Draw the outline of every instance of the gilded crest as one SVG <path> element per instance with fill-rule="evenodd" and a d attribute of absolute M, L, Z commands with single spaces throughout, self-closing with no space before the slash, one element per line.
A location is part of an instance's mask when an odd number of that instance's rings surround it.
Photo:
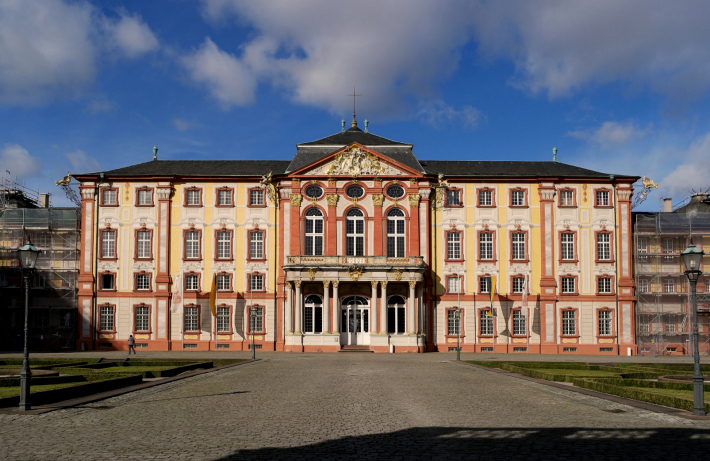
<path fill-rule="evenodd" d="M 301 194 L 291 194 L 290 197 L 291 205 L 294 207 L 300 207 L 302 198 Z"/>
<path fill-rule="evenodd" d="M 408 199 L 409 197 L 409 200 L 410 206 L 415 207 L 419 206 L 420 199 L 420 195 L 418 194 L 409 194 Z"/>
<path fill-rule="evenodd" d="M 316 269 L 314 268 L 310 268 L 308 272 L 309 272 L 309 277 L 312 282 L 315 278 L 316 273 Z"/>
<path fill-rule="evenodd" d="M 382 206 L 384 198 L 384 195 L 382 194 L 373 194 L 372 197 L 373 202 L 374 206 Z"/>
<path fill-rule="evenodd" d="M 328 166 L 323 168 L 323 173 L 327 175 L 347 175 L 356 177 L 360 175 L 376 175 L 385 173 L 385 169 L 380 163 L 378 157 L 368 152 L 363 151 L 359 146 L 352 146 L 341 152 L 335 155 L 334 162 Z"/>
<path fill-rule="evenodd" d="M 333 207 L 337 205 L 338 197 L 338 195 L 336 194 L 327 194 L 326 197 L 328 205 L 329 206 L 333 206 Z"/>
<path fill-rule="evenodd" d="M 403 272 L 401 269 L 396 269 L 394 272 L 396 281 L 401 281 Z"/>
<path fill-rule="evenodd" d="M 348 273 L 350 277 L 353 281 L 357 281 L 362 276 L 363 270 L 362 266 L 357 265 L 353 265 L 348 268 Z"/>

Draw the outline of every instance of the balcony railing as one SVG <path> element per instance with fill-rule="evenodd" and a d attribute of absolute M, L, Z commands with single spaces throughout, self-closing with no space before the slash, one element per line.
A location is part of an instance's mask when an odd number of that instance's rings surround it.
<path fill-rule="evenodd" d="M 368 266 L 397 267 L 424 267 L 424 261 L 422 256 L 398 257 L 374 256 L 313 256 L 297 255 L 295 256 L 287 256 L 286 267 L 291 266 L 317 266 L 348 267 L 354 265 Z"/>

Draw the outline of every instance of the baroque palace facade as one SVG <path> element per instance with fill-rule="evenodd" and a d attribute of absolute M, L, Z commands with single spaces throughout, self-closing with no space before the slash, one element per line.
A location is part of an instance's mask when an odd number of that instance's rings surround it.
<path fill-rule="evenodd" d="M 360 130 L 353 119 L 352 128 L 316 141 L 300 144 L 292 161 L 168 161 L 156 160 L 102 173 L 74 175 L 81 182 L 82 222 L 78 349 L 126 349 L 126 339 L 133 334 L 139 347 L 155 350 L 247 350 L 253 341 L 258 349 L 299 352 L 332 352 L 355 347 L 382 352 L 454 351 L 459 332 L 463 352 L 624 354 L 635 351 L 635 303 L 632 267 L 631 201 L 635 177 L 609 175 L 558 162 L 417 160 L 411 146 Z M 217 317 L 210 312 L 209 297 L 214 274 L 217 281 Z M 460 325 L 453 314 L 457 306 L 461 308 Z M 252 306 L 258 315 L 249 319 Z"/>

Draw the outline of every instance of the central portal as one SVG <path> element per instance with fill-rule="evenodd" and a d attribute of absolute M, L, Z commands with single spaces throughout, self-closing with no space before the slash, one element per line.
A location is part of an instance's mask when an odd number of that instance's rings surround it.
<path fill-rule="evenodd" d="M 360 296 L 350 296 L 342 299 L 341 306 L 341 330 L 340 341 L 341 345 L 370 345 L 370 326 L 369 303 L 368 299 Z"/>

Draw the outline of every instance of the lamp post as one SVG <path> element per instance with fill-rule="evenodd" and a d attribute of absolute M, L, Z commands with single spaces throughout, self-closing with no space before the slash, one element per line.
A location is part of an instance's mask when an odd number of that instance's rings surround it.
<path fill-rule="evenodd" d="M 19 249 L 21 266 L 23 270 L 25 289 L 25 310 L 24 333 L 24 353 L 22 369 L 20 375 L 20 398 L 19 411 L 25 411 L 30 410 L 31 406 L 29 400 L 31 373 L 29 365 L 28 334 L 29 281 L 36 265 L 37 258 L 40 251 L 33 246 L 29 240 L 28 243 Z"/>
<path fill-rule="evenodd" d="M 454 311 L 454 318 L 456 323 L 457 333 L 457 349 L 456 347 L 457 353 L 457 361 L 460 361 L 460 323 L 461 311 L 460 307 L 457 307 Z"/>
<path fill-rule="evenodd" d="M 691 240 L 689 247 L 681 253 L 681 258 L 686 270 L 685 273 L 691 285 L 691 294 L 693 314 L 693 335 L 694 363 L 693 380 L 694 402 L 694 415 L 705 415 L 704 398 L 704 391 L 703 387 L 704 379 L 701 371 L 699 357 L 698 331 L 697 318 L 696 293 L 696 285 L 701 273 L 700 266 L 705 252 L 697 249 Z"/>
<path fill-rule="evenodd" d="M 250 307 L 250 314 L 251 328 L 250 328 L 252 335 L 252 359 L 255 359 L 255 349 L 254 332 L 255 324 L 257 316 L 258 308 L 254 307 Z"/>

